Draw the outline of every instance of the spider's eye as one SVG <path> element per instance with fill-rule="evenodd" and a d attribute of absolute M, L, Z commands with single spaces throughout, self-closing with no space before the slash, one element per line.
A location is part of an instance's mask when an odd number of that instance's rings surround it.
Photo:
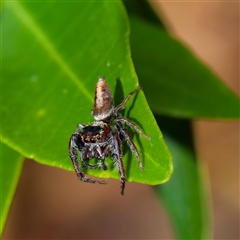
<path fill-rule="evenodd" d="M 96 139 L 92 138 L 90 139 L 91 143 L 94 143 L 96 141 L 94 140 Z"/>

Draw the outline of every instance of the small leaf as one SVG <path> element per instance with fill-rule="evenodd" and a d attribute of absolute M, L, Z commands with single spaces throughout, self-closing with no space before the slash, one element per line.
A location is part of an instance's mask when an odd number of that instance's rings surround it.
<path fill-rule="evenodd" d="M 10 208 L 11 204 L 19 178 L 22 168 L 23 163 L 23 159 L 19 154 L 8 147 L 4 144 L 0 143 L 1 147 L 1 173 L 0 184 L 1 188 L 0 207 L 0 235 L 1 237 L 7 217 L 8 212 Z"/>
<path fill-rule="evenodd" d="M 203 64 L 185 47 L 160 28 L 153 24 L 131 16 L 131 43 L 132 55 L 135 67 L 149 104 L 152 110 L 159 114 L 188 118 L 222 118 L 235 119 L 239 118 L 240 114 L 239 108 L 240 104 L 239 98 L 230 90 Z"/>
<path fill-rule="evenodd" d="M 120 103 L 129 92 L 137 88 L 138 83 L 131 59 L 129 47 L 129 27 L 124 7 L 120 1 L 99 1 L 97 7 L 95 2 L 51 2 L 4 2 L 2 11 L 3 45 L 3 89 L 2 104 L 3 126 L 2 137 L 4 142 L 25 156 L 36 160 L 41 163 L 74 171 L 68 153 L 68 145 L 69 139 L 79 123 L 90 123 L 93 119 L 90 113 L 93 104 L 95 85 L 99 76 L 105 76 L 114 95 L 116 105 Z M 129 102 L 125 111 L 125 115 L 140 125 L 146 134 L 151 136 L 151 142 L 139 136 L 133 138 L 143 160 L 145 168 L 144 172 L 140 171 L 137 161 L 133 155 L 128 151 L 124 156 L 128 181 L 134 181 L 151 184 L 158 184 L 168 180 L 172 171 L 171 156 L 163 140 L 162 135 L 148 106 L 142 90 Z M 107 159 L 110 170 L 106 171 L 88 171 L 94 176 L 119 178 L 117 170 L 111 171 L 113 160 Z"/>
<path fill-rule="evenodd" d="M 168 145 L 173 157 L 175 171 L 170 181 L 162 186 L 157 186 L 156 189 L 164 203 L 170 215 L 178 239 L 210 239 L 210 221 L 209 200 L 206 193 L 206 186 L 204 186 L 200 167 L 198 162 L 197 162 L 193 147 L 193 142 L 190 124 L 187 120 L 181 120 L 158 116 L 156 118 L 164 133 L 164 138 Z"/>

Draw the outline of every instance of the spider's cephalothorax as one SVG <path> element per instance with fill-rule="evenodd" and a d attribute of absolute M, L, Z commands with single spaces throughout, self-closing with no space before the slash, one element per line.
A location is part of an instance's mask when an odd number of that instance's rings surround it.
<path fill-rule="evenodd" d="M 122 159 L 122 141 L 126 141 L 132 151 L 136 156 L 141 170 L 144 170 L 140 156 L 136 147 L 132 140 L 130 135 L 127 130 L 123 126 L 124 123 L 135 130 L 150 141 L 150 137 L 146 136 L 139 127 L 128 119 L 119 115 L 118 112 L 123 109 L 128 101 L 134 93 L 138 92 L 142 88 L 140 87 L 128 94 L 128 95 L 121 104 L 114 108 L 114 105 L 112 95 L 104 77 L 100 77 L 96 86 L 94 104 L 92 112 L 95 122 L 88 125 L 79 124 L 77 129 L 70 139 L 69 146 L 69 153 L 76 173 L 79 179 L 84 182 L 103 184 L 107 183 L 103 180 L 95 180 L 90 178 L 86 178 L 84 173 L 79 164 L 77 154 L 78 150 L 80 153 L 80 159 L 83 165 L 91 169 L 95 169 L 99 168 L 106 170 L 105 160 L 106 156 L 110 156 L 117 164 L 121 180 L 121 194 L 124 195 L 125 180 L 126 180 L 124 167 Z M 94 158 L 100 161 L 96 164 L 90 164 L 89 161 Z"/>

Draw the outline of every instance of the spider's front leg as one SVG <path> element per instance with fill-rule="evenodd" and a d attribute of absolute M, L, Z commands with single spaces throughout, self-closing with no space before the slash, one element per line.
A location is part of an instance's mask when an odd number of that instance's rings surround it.
<path fill-rule="evenodd" d="M 84 173 L 81 169 L 77 159 L 77 153 L 78 149 L 79 151 L 83 150 L 79 148 L 78 139 L 78 135 L 76 133 L 71 136 L 69 144 L 69 154 L 71 159 L 76 173 L 78 178 L 82 181 L 85 182 L 99 184 L 106 184 L 106 182 L 104 180 L 100 181 L 89 178 L 86 178 Z"/>
<path fill-rule="evenodd" d="M 111 153 L 112 158 L 115 160 L 118 166 L 119 174 L 120 174 L 121 184 L 121 195 L 124 195 L 125 182 L 126 180 L 124 167 L 122 157 L 122 146 L 120 138 L 118 134 L 115 134 L 113 137 L 113 146 L 114 148 Z"/>

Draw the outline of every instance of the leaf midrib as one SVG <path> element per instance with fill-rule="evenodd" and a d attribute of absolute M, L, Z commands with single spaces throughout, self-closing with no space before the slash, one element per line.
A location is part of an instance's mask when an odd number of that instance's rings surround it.
<path fill-rule="evenodd" d="M 85 95 L 88 100 L 92 101 L 92 97 L 90 93 L 86 88 L 82 82 L 74 72 L 69 66 L 63 59 L 59 53 L 54 47 L 54 46 L 38 25 L 34 20 L 26 9 L 18 2 L 13 2 L 9 3 L 6 3 L 9 8 L 13 11 L 18 18 L 32 33 L 35 37 L 42 45 L 49 54 L 68 76 L 73 83 L 76 84 L 80 91 Z"/>

